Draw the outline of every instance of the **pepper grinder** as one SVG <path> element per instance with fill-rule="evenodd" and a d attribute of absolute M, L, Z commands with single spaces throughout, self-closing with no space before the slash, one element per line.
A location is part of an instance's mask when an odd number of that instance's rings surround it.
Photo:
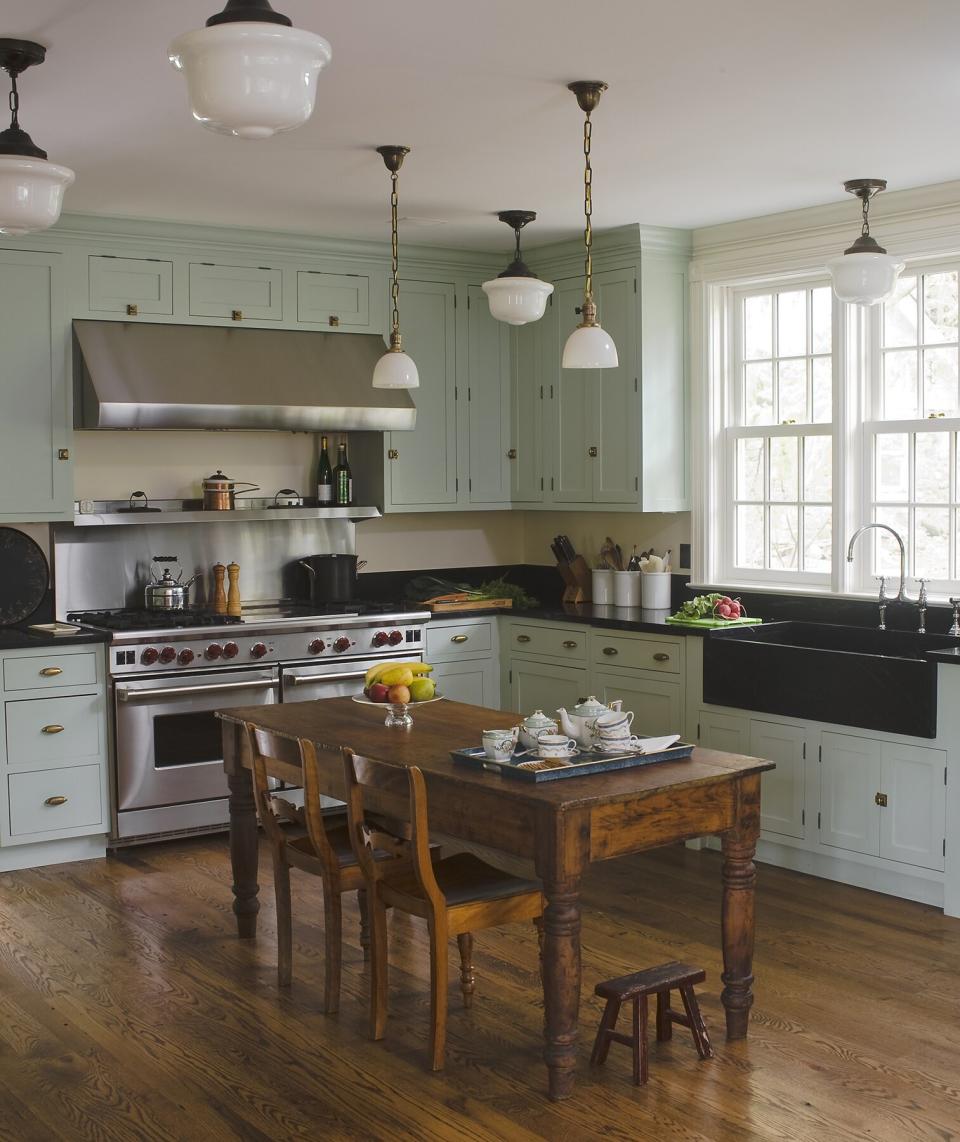
<path fill-rule="evenodd" d="M 226 570 L 225 565 L 218 562 L 212 567 L 215 582 L 213 608 L 215 613 L 220 614 L 227 613 L 227 600 L 224 585 Z"/>
<path fill-rule="evenodd" d="M 226 613 L 232 616 L 240 617 L 242 613 L 239 584 L 239 577 L 240 569 L 238 564 L 231 562 L 226 569 L 229 582 L 226 609 Z"/>

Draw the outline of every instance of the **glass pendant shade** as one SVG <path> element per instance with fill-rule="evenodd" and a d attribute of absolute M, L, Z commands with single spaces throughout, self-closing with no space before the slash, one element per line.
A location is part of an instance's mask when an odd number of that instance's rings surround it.
<path fill-rule="evenodd" d="M 68 168 L 36 158 L 0 154 L 0 233 L 10 236 L 18 236 L 52 226 L 60 216 L 64 192 L 75 180 L 75 173 Z"/>
<path fill-rule="evenodd" d="M 562 368 L 589 369 L 616 368 L 619 363 L 617 349 L 610 335 L 603 330 L 600 325 L 579 325 L 568 337 L 563 350 L 562 361 Z"/>
<path fill-rule="evenodd" d="M 403 350 L 388 350 L 378 361 L 375 367 L 372 382 L 373 388 L 392 389 L 409 389 L 419 387 L 419 377 L 416 363 Z"/>
<path fill-rule="evenodd" d="M 405 156 L 410 152 L 408 147 L 397 145 L 384 145 L 377 148 L 391 177 L 391 278 L 392 324 L 389 350 L 376 362 L 371 387 L 383 389 L 411 389 L 419 387 L 419 376 L 416 364 L 402 349 L 402 338 L 400 330 L 399 296 L 398 193 L 398 175 Z"/>
<path fill-rule="evenodd" d="M 904 267 L 904 263 L 894 256 L 883 253 L 858 252 L 846 254 L 828 263 L 827 267 L 832 279 L 834 292 L 839 300 L 864 305 L 871 305 L 880 303 L 893 296 L 898 278 Z"/>
<path fill-rule="evenodd" d="M 491 315 L 497 320 L 513 325 L 521 325 L 539 320 L 544 314 L 548 298 L 554 289 L 553 285 L 534 277 L 498 277 L 481 285 L 488 298 Z"/>
<path fill-rule="evenodd" d="M 329 42 L 321 36 L 276 22 L 229 20 L 183 34 L 172 43 L 167 54 L 172 65 L 186 76 L 190 106 L 195 119 L 212 131 L 252 139 L 264 138 L 302 126 L 314 110 L 317 77 L 333 56 Z"/>

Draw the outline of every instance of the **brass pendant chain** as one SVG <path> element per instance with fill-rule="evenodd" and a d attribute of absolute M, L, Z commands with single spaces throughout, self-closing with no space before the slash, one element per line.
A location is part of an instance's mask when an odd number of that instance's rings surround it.
<path fill-rule="evenodd" d="M 862 227 L 861 236 L 865 237 L 869 237 L 869 227 L 868 214 L 870 202 L 870 194 L 864 194 L 862 198 Z"/>
<path fill-rule="evenodd" d="M 584 234 L 586 251 L 585 266 L 585 301 L 592 302 L 592 168 L 590 158 L 591 147 L 592 125 L 589 110 L 585 114 L 583 150 L 585 159 L 584 188 L 584 199 L 585 229 Z"/>
<path fill-rule="evenodd" d="M 399 297 L 398 266 L 398 171 L 391 171 L 391 236 L 392 282 L 391 290 L 392 306 L 392 334 L 399 339 L 399 312 L 398 301 Z"/>

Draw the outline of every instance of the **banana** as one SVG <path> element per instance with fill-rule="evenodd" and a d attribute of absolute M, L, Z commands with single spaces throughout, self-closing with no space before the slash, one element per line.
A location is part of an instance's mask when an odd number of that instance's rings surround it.
<path fill-rule="evenodd" d="M 428 663 L 424 662 L 412 662 L 407 664 L 406 664 L 413 673 L 415 677 L 425 675 L 432 673 L 434 667 Z"/>
<path fill-rule="evenodd" d="M 386 681 L 384 676 L 389 672 L 408 670 L 413 678 L 427 675 L 433 672 L 434 668 L 431 664 L 419 661 L 413 662 L 398 662 L 390 660 L 385 662 L 377 663 L 369 668 L 365 675 L 364 684 L 365 689 L 377 682 L 383 682 L 387 685 L 409 685 L 409 682 L 400 681 L 396 682 Z"/>
<path fill-rule="evenodd" d="M 367 671 L 365 675 L 365 687 L 368 687 L 378 681 L 381 675 L 395 665 L 395 663 L 388 661 L 374 664 Z"/>
<path fill-rule="evenodd" d="M 377 680 L 384 685 L 391 687 L 400 685 L 407 686 L 413 681 L 413 673 L 407 665 L 393 663 L 391 667 L 381 674 Z"/>

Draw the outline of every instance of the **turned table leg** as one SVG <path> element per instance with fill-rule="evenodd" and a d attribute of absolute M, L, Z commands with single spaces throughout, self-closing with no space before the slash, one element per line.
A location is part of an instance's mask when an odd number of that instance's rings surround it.
<path fill-rule="evenodd" d="M 579 877 L 544 884 L 546 903 L 543 918 L 544 944 L 542 961 L 545 1010 L 545 1059 L 548 1069 L 548 1089 L 551 1100 L 561 1100 L 572 1095 L 577 1052 L 578 1022 L 581 977 Z"/>
<path fill-rule="evenodd" d="M 728 1040 L 746 1038 L 750 1008 L 753 1002 L 752 985 L 753 981 L 752 966 L 754 943 L 754 913 L 756 870 L 753 859 L 759 830 L 759 776 L 743 780 L 740 791 L 740 812 L 737 826 L 722 835 L 723 866 L 722 936 L 724 968 L 722 979 L 724 986 L 721 997 L 726 1014 Z"/>
<path fill-rule="evenodd" d="M 259 910 L 257 874 L 258 870 L 258 844 L 257 821 L 251 775 L 248 770 L 228 772 L 230 828 L 230 851 L 233 879 L 232 889 L 234 896 L 233 910 L 237 919 L 238 937 L 251 938 L 256 935 L 257 915 Z"/>

